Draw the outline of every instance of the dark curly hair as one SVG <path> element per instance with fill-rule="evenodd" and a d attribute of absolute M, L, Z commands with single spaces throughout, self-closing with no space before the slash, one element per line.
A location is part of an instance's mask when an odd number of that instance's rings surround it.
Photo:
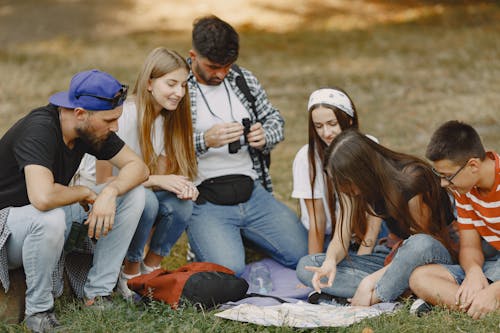
<path fill-rule="evenodd" d="M 196 19 L 193 25 L 192 38 L 192 45 L 195 51 L 202 56 L 207 58 L 211 61 L 221 65 L 226 65 L 234 62 L 238 59 L 239 45 L 239 38 L 238 34 L 231 25 L 215 16 L 211 15 Z"/>

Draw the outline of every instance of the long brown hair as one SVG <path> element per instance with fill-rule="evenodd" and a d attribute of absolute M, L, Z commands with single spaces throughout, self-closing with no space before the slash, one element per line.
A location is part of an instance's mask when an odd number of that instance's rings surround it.
<path fill-rule="evenodd" d="M 312 112 L 319 107 L 324 107 L 332 110 L 342 131 L 351 128 L 359 129 L 358 117 L 355 106 L 349 95 L 343 90 L 339 88 L 334 87 L 330 88 L 343 92 L 348 97 L 355 115 L 351 118 L 347 113 L 332 105 L 322 103 L 313 105 L 308 109 L 308 155 L 311 191 L 311 198 L 314 199 L 314 185 L 317 177 L 325 177 L 326 193 L 326 201 L 329 206 L 324 208 L 329 210 L 332 224 L 332 231 L 335 230 L 335 223 L 336 219 L 335 214 L 335 196 L 332 183 L 328 176 L 327 178 L 323 170 L 317 170 L 315 160 L 317 156 L 322 163 L 325 157 L 325 153 L 327 146 L 325 142 L 320 137 L 315 129 L 312 117 Z M 313 199 L 313 208 L 315 204 Z M 312 213 L 315 214 L 315 208 Z"/>
<path fill-rule="evenodd" d="M 152 174 L 157 174 L 159 166 L 158 156 L 154 152 L 151 139 L 151 132 L 157 115 L 154 108 L 154 98 L 148 90 L 149 81 L 181 68 L 189 72 L 189 68 L 184 58 L 174 51 L 161 47 L 153 50 L 147 57 L 141 71 L 138 76 L 133 92 L 137 109 L 140 126 L 138 127 L 142 157 Z M 188 88 L 186 84 L 185 94 L 175 111 L 162 110 L 160 114 L 164 119 L 164 133 L 165 155 L 167 159 L 166 174 L 178 174 L 186 176 L 192 180 L 196 177 L 197 171 L 196 155 L 194 149 L 192 123 Z"/>
<path fill-rule="evenodd" d="M 402 238 L 406 238 L 413 234 L 421 233 L 430 234 L 440 241 L 453 253 L 447 227 L 448 212 L 451 212 L 451 203 L 445 190 L 441 187 L 437 178 L 432 172 L 431 166 L 426 162 L 416 157 L 393 151 L 378 144 L 357 131 L 348 129 L 339 134 L 333 141 L 326 152 L 326 166 L 341 204 L 340 209 L 343 218 L 347 206 L 339 192 L 347 194 L 353 205 L 353 213 L 350 220 L 352 230 L 356 235 L 358 240 L 363 238 L 367 230 L 367 220 L 366 213 L 377 215 L 373 209 L 376 202 L 381 202 L 385 205 L 386 215 L 381 218 L 393 218 L 396 222 L 397 234 Z M 415 221 L 410 213 L 408 201 L 404 193 L 422 194 L 422 201 L 429 209 L 428 219 L 426 225 L 420 225 Z"/>

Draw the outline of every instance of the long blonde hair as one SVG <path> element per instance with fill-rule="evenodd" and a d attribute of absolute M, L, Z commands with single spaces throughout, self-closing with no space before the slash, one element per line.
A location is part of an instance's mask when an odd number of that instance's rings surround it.
<path fill-rule="evenodd" d="M 149 80 L 157 78 L 183 67 L 189 72 L 188 64 L 177 52 L 169 50 L 163 47 L 157 47 L 147 56 L 142 69 L 138 76 L 133 92 L 137 109 L 139 122 L 138 128 L 140 145 L 143 159 L 152 174 L 159 174 L 159 157 L 154 151 L 151 139 L 151 134 L 156 115 L 154 107 L 155 103 L 154 97 L 148 90 Z M 186 176 L 192 180 L 196 177 L 197 171 L 196 155 L 194 149 L 192 123 L 188 88 L 186 84 L 185 93 L 176 110 L 172 111 L 162 110 L 160 114 L 164 119 L 163 134 L 164 132 L 165 155 L 167 159 L 166 174 L 178 174 Z"/>

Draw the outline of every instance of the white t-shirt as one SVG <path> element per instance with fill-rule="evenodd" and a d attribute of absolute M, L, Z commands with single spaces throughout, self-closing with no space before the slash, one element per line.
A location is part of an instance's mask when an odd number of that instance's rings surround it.
<path fill-rule="evenodd" d="M 133 100 L 127 100 L 123 105 L 123 112 L 118 121 L 119 126 L 118 135 L 135 153 L 142 157 L 142 152 L 140 147 L 139 132 L 139 121 L 135 101 Z M 154 152 L 158 155 L 164 154 L 164 131 L 163 133 L 164 118 L 159 114 L 153 125 L 151 133 L 151 139 Z"/>
<path fill-rule="evenodd" d="M 292 198 L 299 198 L 301 213 L 301 220 L 304 226 L 309 230 L 310 225 L 307 207 L 306 207 L 304 199 L 321 199 L 324 207 L 329 207 L 326 196 L 326 189 L 322 163 L 317 155 L 315 155 L 316 175 L 314 186 L 314 192 L 312 196 L 311 190 L 308 154 L 308 144 L 306 144 L 296 154 L 293 164 L 293 187 Z M 332 234 L 332 226 L 330 210 L 325 208 L 326 222 L 325 234 Z M 379 143 L 378 139 L 371 135 L 365 135 L 376 143 Z M 338 201 L 335 201 L 336 208 L 335 210 L 337 215 L 340 209 Z"/>
<path fill-rule="evenodd" d="M 214 86 L 199 84 L 199 85 L 206 99 L 206 103 L 202 95 L 197 88 L 196 107 L 197 113 L 196 132 L 205 132 L 217 123 L 241 122 L 243 118 L 250 118 L 249 113 L 235 94 L 228 83 Z M 208 151 L 198 157 L 198 176 L 196 182 L 197 185 L 206 179 L 231 174 L 241 174 L 249 176 L 253 179 L 257 179 L 257 175 L 253 167 L 253 163 L 248 150 L 248 145 L 244 145 L 236 154 L 229 154 L 228 149 L 228 144 L 221 147 L 208 149 Z"/>
<path fill-rule="evenodd" d="M 293 164 L 293 187 L 292 198 L 299 198 L 301 214 L 301 221 L 305 227 L 309 230 L 310 226 L 310 220 L 304 199 L 321 199 L 325 210 L 326 219 L 325 234 L 332 234 L 332 225 L 330 212 L 329 207 L 326 196 L 326 189 L 324 175 L 321 161 L 317 155 L 315 156 L 316 172 L 316 176 L 314 186 L 314 193 L 311 192 L 310 176 L 308 154 L 308 145 L 306 144 L 296 154 Z"/>
<path fill-rule="evenodd" d="M 130 148 L 142 158 L 142 152 L 140 148 L 138 126 L 139 122 L 135 101 L 132 99 L 126 101 L 123 105 L 123 110 L 122 114 L 118 120 L 118 124 L 119 128 L 117 134 Z M 94 156 L 87 154 L 85 154 L 77 171 L 73 179 L 73 183 L 76 185 L 81 184 L 81 185 L 92 186 L 96 184 L 95 166 L 96 160 Z M 157 116 L 153 125 L 151 133 L 151 138 L 154 151 L 158 155 L 164 154 L 164 141 L 163 128 L 164 118 L 161 116 Z M 113 175 L 117 175 L 119 170 L 114 167 L 113 170 Z"/>

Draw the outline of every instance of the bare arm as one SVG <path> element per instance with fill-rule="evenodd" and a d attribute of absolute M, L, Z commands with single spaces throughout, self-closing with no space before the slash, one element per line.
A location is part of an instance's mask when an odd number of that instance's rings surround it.
<path fill-rule="evenodd" d="M 460 230 L 459 233 L 460 239 L 459 262 L 466 275 L 464 280 L 458 290 L 455 299 L 457 305 L 458 305 L 463 309 L 468 309 L 479 291 L 487 287 L 489 285 L 482 269 L 484 258 L 481 245 L 481 237 L 475 229 L 470 230 Z"/>
<path fill-rule="evenodd" d="M 475 319 L 479 319 L 483 317 L 487 314 L 494 311 L 500 309 L 500 281 L 496 281 L 478 292 L 467 312 L 471 317 Z"/>
<path fill-rule="evenodd" d="M 199 193 L 195 185 L 185 176 L 172 174 L 166 174 L 166 158 L 164 155 L 160 155 L 158 159 L 158 167 L 157 174 L 149 175 L 148 179 L 142 184 L 145 187 L 155 190 L 164 190 L 169 191 L 177 195 L 178 198 L 182 200 L 191 200 L 195 201 L 197 198 Z"/>
<path fill-rule="evenodd" d="M 357 255 L 363 255 L 372 253 L 374 246 L 375 246 L 382 222 L 381 218 L 368 214 L 367 216 L 368 228 L 363 240 L 358 250 Z"/>
<path fill-rule="evenodd" d="M 110 161 L 112 164 L 120 170 L 116 178 L 113 179 L 105 188 L 110 187 L 116 189 L 116 195 L 118 196 L 123 194 L 146 181 L 149 175 L 149 171 L 147 167 L 138 155 L 133 152 L 126 144 Z"/>
<path fill-rule="evenodd" d="M 368 306 L 381 302 L 376 295 L 375 290 L 376 283 L 378 282 L 390 266 L 391 264 L 386 266 L 365 277 L 359 284 L 354 296 L 349 300 L 353 306 Z"/>
<path fill-rule="evenodd" d="M 329 259 L 335 262 L 335 264 L 339 262 L 345 258 L 349 247 L 352 235 L 351 229 L 352 209 L 351 198 L 345 196 L 344 201 L 346 204 L 346 210 L 341 218 L 341 220 L 336 223 L 334 233 L 331 241 L 328 247 L 326 255 L 327 255 L 327 259 L 325 261 Z"/>
<path fill-rule="evenodd" d="M 352 207 L 350 203 L 350 198 L 346 197 L 346 210 L 342 217 L 342 220 L 336 223 L 335 229 L 332 241 L 330 243 L 327 250 L 326 257 L 321 267 L 306 266 L 305 269 L 314 272 L 314 274 L 311 282 L 315 290 L 319 292 L 324 287 L 331 287 L 335 277 L 337 263 L 344 259 L 346 257 L 351 238 L 351 227 Z M 321 278 L 325 277 L 329 278 L 326 284 L 321 282 Z"/>
<path fill-rule="evenodd" d="M 95 200 L 96 194 L 88 187 L 79 185 L 73 186 L 65 186 L 54 182 L 54 178 L 52 173 L 48 168 L 38 165 L 31 164 L 33 165 L 28 165 L 24 168 L 28 197 L 31 204 L 36 208 L 42 211 L 47 211 L 55 208 L 60 207 L 78 202 L 82 202 L 83 205 L 91 203 Z"/>
<path fill-rule="evenodd" d="M 88 219 L 85 223 L 89 225 L 88 236 L 100 239 L 101 234 L 105 236 L 113 227 L 116 208 L 116 198 L 124 194 L 133 188 L 139 185 L 147 179 L 149 172 L 146 166 L 142 161 L 126 144 L 110 161 L 115 166 L 120 169 L 118 176 L 112 179 L 102 190 L 96 198 L 88 217 Z"/>
<path fill-rule="evenodd" d="M 103 160 L 97 160 L 96 163 L 96 184 L 100 184 L 104 183 L 108 181 L 113 177 L 112 172 L 113 167 L 111 163 L 109 161 Z"/>
<path fill-rule="evenodd" d="M 409 200 L 408 203 L 409 210 L 411 215 L 414 220 L 422 229 L 427 230 L 429 225 L 433 221 L 430 221 L 430 209 L 423 201 L 422 195 L 418 194 Z"/>
<path fill-rule="evenodd" d="M 461 266 L 466 273 L 472 270 L 480 268 L 482 272 L 482 267 L 484 263 L 484 256 L 482 251 L 481 242 L 481 237 L 478 232 L 474 229 L 470 230 L 460 230 L 459 233 L 460 239 L 459 262 Z"/>
<path fill-rule="evenodd" d="M 309 218 L 309 223 L 310 225 L 308 235 L 308 254 L 322 253 L 323 252 L 325 236 L 326 221 L 326 217 L 325 208 L 321 199 L 304 199 L 305 205 L 306 206 Z"/>

